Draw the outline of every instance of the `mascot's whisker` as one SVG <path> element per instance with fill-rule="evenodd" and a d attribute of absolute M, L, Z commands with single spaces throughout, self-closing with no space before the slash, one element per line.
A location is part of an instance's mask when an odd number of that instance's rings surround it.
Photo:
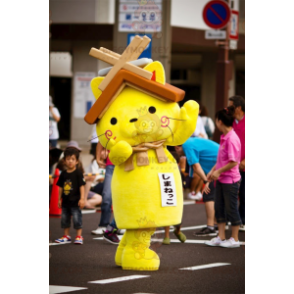
<path fill-rule="evenodd" d="M 170 131 L 172 135 L 172 141 L 174 141 L 174 135 L 170 127 L 168 126 L 167 126 Z"/>
<path fill-rule="evenodd" d="M 181 121 L 185 121 L 187 120 L 179 119 L 170 117 L 166 117 L 173 120 Z"/>
<path fill-rule="evenodd" d="M 90 140 L 86 141 L 89 142 L 97 138 L 98 138 L 103 135 L 107 135 L 105 134 L 106 133 L 102 134 L 96 137 L 92 137 Z"/>

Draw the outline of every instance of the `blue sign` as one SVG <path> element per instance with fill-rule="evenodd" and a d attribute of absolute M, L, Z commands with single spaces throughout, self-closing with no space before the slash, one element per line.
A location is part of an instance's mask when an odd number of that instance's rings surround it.
<path fill-rule="evenodd" d="M 150 43 L 147 46 L 140 56 L 139 55 L 138 59 L 143 58 L 150 58 L 151 60 L 152 52 L 152 35 L 150 34 L 128 34 L 127 41 L 127 46 L 131 43 L 132 39 L 137 35 L 140 35 L 138 36 L 143 37 L 145 35 L 151 39 Z"/>

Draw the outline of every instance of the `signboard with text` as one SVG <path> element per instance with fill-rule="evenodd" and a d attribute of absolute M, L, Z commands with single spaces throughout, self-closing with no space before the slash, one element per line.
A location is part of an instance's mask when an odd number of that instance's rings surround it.
<path fill-rule="evenodd" d="M 161 16 L 162 18 L 162 0 L 147 1 L 125 0 L 119 0 L 119 8 L 118 31 L 121 32 L 137 32 L 141 33 L 150 32 L 161 32 L 162 21 Z"/>

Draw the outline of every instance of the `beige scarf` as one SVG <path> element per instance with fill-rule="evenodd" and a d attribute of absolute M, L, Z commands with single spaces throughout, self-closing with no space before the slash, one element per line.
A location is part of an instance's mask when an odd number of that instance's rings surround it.
<path fill-rule="evenodd" d="M 161 141 L 157 141 L 148 143 L 142 143 L 136 146 L 132 147 L 133 151 L 132 155 L 131 155 L 125 163 L 125 171 L 132 171 L 134 168 L 133 161 L 133 157 L 136 152 L 137 154 L 137 166 L 148 166 L 149 162 L 147 150 L 152 149 L 154 149 L 156 153 L 158 162 L 161 163 L 169 161 L 164 151 L 163 144 L 166 140 L 159 140 Z"/>

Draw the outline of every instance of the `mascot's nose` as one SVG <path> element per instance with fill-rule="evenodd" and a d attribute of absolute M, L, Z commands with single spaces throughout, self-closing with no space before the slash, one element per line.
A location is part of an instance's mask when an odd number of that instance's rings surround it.
<path fill-rule="evenodd" d="M 130 120 L 131 124 L 133 122 L 135 122 L 139 119 L 136 118 L 134 118 Z"/>

